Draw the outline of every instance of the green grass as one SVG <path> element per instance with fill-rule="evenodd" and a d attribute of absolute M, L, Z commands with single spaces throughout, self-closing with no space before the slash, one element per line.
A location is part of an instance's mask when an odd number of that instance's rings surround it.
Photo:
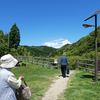
<path fill-rule="evenodd" d="M 40 66 L 35 65 L 28 63 L 24 62 L 28 65 L 26 66 L 20 67 L 16 67 L 12 68 L 12 71 L 15 75 L 18 80 L 19 75 L 20 76 L 24 76 L 26 82 L 29 86 L 31 90 L 32 94 L 32 96 L 31 100 L 40 100 L 43 96 L 45 92 L 48 88 L 52 82 L 53 79 L 55 75 L 59 75 L 61 74 L 60 70 L 56 69 L 49 69 L 45 67 L 46 68 L 44 68 Z"/>
<path fill-rule="evenodd" d="M 93 83 L 94 79 L 94 74 L 88 73 L 84 71 L 82 71 L 76 70 L 74 74 L 72 74 L 69 81 L 68 82 L 68 88 L 66 89 L 64 95 L 63 93 L 63 98 L 59 100 L 100 100 L 100 77 L 99 75 L 99 79 L 98 77 L 99 81 L 97 83 Z"/>
<path fill-rule="evenodd" d="M 50 84 L 52 84 L 52 81 L 55 75 L 61 75 L 61 71 L 57 69 L 49 69 L 45 67 L 46 68 L 44 68 L 40 66 L 35 65 L 28 63 L 27 62 L 27 66 L 20 67 L 16 67 L 12 69 L 12 71 L 18 79 L 19 76 L 24 76 L 27 83 L 30 87 L 32 94 L 32 99 L 30 100 L 41 100 L 41 99 L 44 95 L 45 91 L 49 89 Z M 62 93 L 59 97 L 59 100 L 100 100 L 100 75 L 99 78 L 99 82 L 97 83 L 93 83 L 94 79 L 94 74 L 92 74 L 88 72 L 76 70 L 75 73 L 73 73 L 70 77 L 69 81 L 68 82 L 68 87 L 65 91 L 63 95 Z"/>

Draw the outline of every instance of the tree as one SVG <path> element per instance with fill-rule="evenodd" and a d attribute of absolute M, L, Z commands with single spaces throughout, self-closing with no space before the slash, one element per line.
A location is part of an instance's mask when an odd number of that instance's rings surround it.
<path fill-rule="evenodd" d="M 20 32 L 17 26 L 16 27 L 16 23 L 15 23 L 10 30 L 9 35 L 9 41 L 10 39 L 9 43 L 10 45 L 9 46 L 10 48 L 14 48 L 15 45 L 16 50 L 19 45 L 20 41 Z"/>
<path fill-rule="evenodd" d="M 25 46 L 18 46 L 17 51 L 17 55 L 26 56 L 27 54 L 26 48 L 23 47 Z"/>
<path fill-rule="evenodd" d="M 0 31 L 0 57 L 7 53 L 7 49 L 8 49 L 7 43 L 5 39 L 5 34 L 4 36 L 3 31 Z"/>

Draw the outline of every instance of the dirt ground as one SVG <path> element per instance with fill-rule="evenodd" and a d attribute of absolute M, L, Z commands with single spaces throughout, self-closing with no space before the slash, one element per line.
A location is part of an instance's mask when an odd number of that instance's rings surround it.
<path fill-rule="evenodd" d="M 62 94 L 67 87 L 67 83 L 70 77 L 70 75 L 75 71 L 70 71 L 70 74 L 66 76 L 68 77 L 64 78 L 61 76 L 56 76 L 54 80 L 53 79 L 54 83 L 52 84 L 51 85 L 48 91 L 46 91 L 44 97 L 40 100 L 57 100 L 58 99 L 58 95 Z"/>

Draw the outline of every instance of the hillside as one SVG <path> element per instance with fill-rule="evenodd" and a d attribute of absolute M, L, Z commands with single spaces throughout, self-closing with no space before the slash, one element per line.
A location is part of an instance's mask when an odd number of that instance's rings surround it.
<path fill-rule="evenodd" d="M 66 55 L 68 56 L 77 55 L 81 56 L 82 54 L 87 53 L 91 51 L 95 51 L 95 31 L 93 31 L 89 33 L 90 34 L 85 37 L 82 37 L 81 39 L 76 42 L 72 44 L 67 44 L 62 47 L 54 52 L 50 53 L 50 56 L 54 56 L 53 57 L 57 55 L 58 56 L 62 55 L 64 51 L 65 53 L 66 51 Z M 98 53 L 100 50 L 100 26 L 98 26 L 97 31 L 97 37 L 98 45 L 97 43 L 98 47 Z"/>
<path fill-rule="evenodd" d="M 42 56 L 46 57 L 49 56 L 50 52 L 53 52 L 57 50 L 57 49 L 51 47 L 43 46 L 23 46 L 26 48 L 27 52 L 30 52 L 31 56 Z"/>

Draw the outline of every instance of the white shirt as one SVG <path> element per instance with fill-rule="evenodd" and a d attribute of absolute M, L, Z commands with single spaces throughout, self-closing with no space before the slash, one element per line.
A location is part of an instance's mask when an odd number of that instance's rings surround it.
<path fill-rule="evenodd" d="M 9 76 L 7 81 L 9 85 L 13 87 L 15 89 L 17 89 L 21 86 L 22 82 L 20 79 L 18 81 L 13 73 L 12 72 Z"/>

